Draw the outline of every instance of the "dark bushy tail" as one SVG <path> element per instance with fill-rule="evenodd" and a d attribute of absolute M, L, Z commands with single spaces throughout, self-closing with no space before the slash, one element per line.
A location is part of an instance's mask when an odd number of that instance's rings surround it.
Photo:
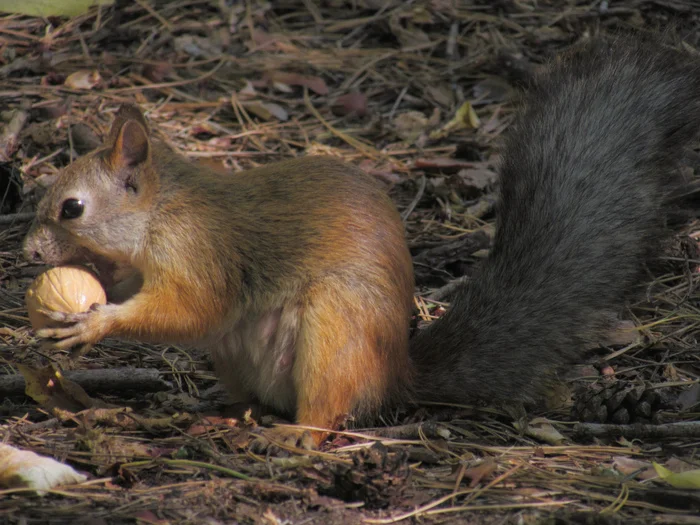
<path fill-rule="evenodd" d="M 496 401 L 527 400 L 538 397 L 552 368 L 580 359 L 587 344 L 597 339 L 619 310 L 629 289 L 637 282 L 643 261 L 658 248 L 664 218 L 663 201 L 672 185 L 675 163 L 700 128 L 700 60 L 679 52 L 663 49 L 660 44 L 620 38 L 609 41 L 597 40 L 554 62 L 548 73 L 537 80 L 526 97 L 526 105 L 507 140 L 501 172 L 501 193 L 497 216 L 497 231 L 490 256 L 468 285 L 460 290 L 448 313 L 414 338 L 411 349 L 417 372 L 417 399 L 461 402 L 478 397 Z"/>

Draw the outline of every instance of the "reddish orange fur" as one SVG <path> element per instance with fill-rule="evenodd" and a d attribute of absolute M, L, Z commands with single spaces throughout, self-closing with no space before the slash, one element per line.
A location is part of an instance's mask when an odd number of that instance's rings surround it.
<path fill-rule="evenodd" d="M 99 308 L 69 328 L 39 334 L 72 342 L 95 342 L 107 336 L 141 340 L 201 344 L 211 347 L 232 391 L 239 395 L 250 391 L 278 408 L 294 406 L 298 423 L 331 429 L 348 416 L 374 415 L 386 400 L 395 399 L 410 381 L 411 369 L 408 354 L 408 327 L 413 289 L 412 262 L 405 242 L 402 222 L 392 202 L 371 178 L 355 168 L 330 158 L 308 157 L 227 176 L 201 165 L 191 164 L 162 145 L 149 142 L 146 123 L 128 107 L 118 113 L 106 147 L 81 158 L 67 168 L 41 204 L 35 226 L 26 241 L 26 251 L 40 254 L 47 263 L 60 264 L 99 257 L 136 270 L 144 277 L 141 289 L 124 303 Z M 87 215 L 73 222 L 59 219 L 60 203 L 82 186 L 92 188 L 82 197 L 100 204 L 94 219 Z M 140 154 L 144 145 L 149 149 L 147 159 L 130 168 L 129 161 Z M 275 311 L 286 311 L 285 324 L 276 325 Z M 101 200 L 99 195 L 116 193 L 122 201 Z M 134 186 L 138 191 L 124 194 L 122 184 Z M 260 334 L 272 329 L 270 340 Z M 324 435 L 315 433 L 317 444 Z"/>

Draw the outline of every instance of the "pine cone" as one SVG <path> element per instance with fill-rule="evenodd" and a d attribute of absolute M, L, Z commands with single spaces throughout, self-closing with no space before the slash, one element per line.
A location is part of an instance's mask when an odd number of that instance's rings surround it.
<path fill-rule="evenodd" d="M 574 390 L 575 403 L 572 409 L 572 414 L 575 419 L 585 422 L 622 424 L 637 423 L 656 423 L 655 419 L 659 411 L 670 407 L 672 402 L 658 390 L 648 389 L 645 385 L 622 380 L 618 380 L 610 383 L 581 383 Z"/>
<path fill-rule="evenodd" d="M 387 447 L 378 442 L 369 448 L 361 450 L 353 456 L 353 466 L 339 465 L 334 466 L 334 485 L 328 491 L 329 495 L 348 501 L 354 501 L 363 500 L 367 508 L 380 508 L 388 506 L 397 502 L 408 484 L 410 477 L 410 469 L 408 463 L 408 454 L 405 449 L 391 454 Z"/>

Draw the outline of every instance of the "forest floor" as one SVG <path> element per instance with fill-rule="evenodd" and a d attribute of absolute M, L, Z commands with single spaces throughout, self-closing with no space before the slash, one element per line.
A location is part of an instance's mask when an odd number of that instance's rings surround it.
<path fill-rule="evenodd" d="M 8 523 L 255 523 L 259 524 L 408 523 L 700 523 L 700 492 L 658 478 L 653 462 L 677 472 L 699 469 L 700 432 L 692 424 L 682 433 L 675 424 L 699 419 L 700 363 L 697 341 L 700 323 L 696 241 L 700 224 L 691 214 L 664 259 L 643 284 L 642 300 L 627 305 L 621 315 L 639 328 L 624 344 L 602 344 L 545 405 L 514 422 L 512 411 L 488 406 L 429 406 L 399 409 L 372 428 L 339 432 L 318 451 L 288 450 L 281 455 L 257 455 L 247 447 L 258 426 L 275 420 L 257 410 L 233 419 L 215 415 L 216 379 L 206 353 L 174 347 L 106 340 L 77 361 L 43 352 L 30 327 L 24 302 L 25 290 L 41 269 L 24 262 L 20 248 L 37 200 L 62 167 L 100 142 L 121 102 L 140 103 L 155 133 L 183 155 L 219 169 L 239 170 L 305 154 L 326 154 L 340 157 L 374 175 L 388 189 L 403 216 L 416 270 L 416 322 L 424 325 L 449 306 L 449 282 L 472 273 L 487 252 L 491 238 L 499 149 L 513 117 L 513 96 L 555 54 L 596 33 L 667 31 L 671 43 L 700 51 L 700 3 L 696 0 L 543 1 L 397 0 L 234 2 L 137 0 L 102 8 L 72 19 L 0 15 L 0 397 L 0 441 L 62 461 L 88 476 L 88 481 L 38 496 L 25 489 L 0 489 L 0 521 Z M 48 386 L 47 365 L 59 368 L 88 393 L 83 396 L 71 381 Z M 700 163 L 691 154 L 682 169 L 692 177 Z M 25 395 L 24 380 L 34 385 Z"/>

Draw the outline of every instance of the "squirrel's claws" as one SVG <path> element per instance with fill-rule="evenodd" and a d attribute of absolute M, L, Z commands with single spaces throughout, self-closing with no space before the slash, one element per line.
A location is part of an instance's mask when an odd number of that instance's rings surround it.
<path fill-rule="evenodd" d="M 41 328 L 35 332 L 38 338 L 57 340 L 50 344 L 50 348 L 57 350 L 66 350 L 78 345 L 91 345 L 102 339 L 109 331 L 108 324 L 100 309 L 93 306 L 88 312 L 76 313 L 68 313 L 40 310 L 41 313 L 53 320 L 70 326 L 51 327 Z"/>
<path fill-rule="evenodd" d="M 53 321 L 59 322 L 64 324 L 75 323 L 79 322 L 88 314 L 87 312 L 79 313 L 69 313 L 51 310 L 42 309 L 38 309 L 38 313 L 39 313 L 47 317 Z"/>
<path fill-rule="evenodd" d="M 254 439 L 250 444 L 250 450 L 257 454 L 267 453 L 271 455 L 279 455 L 280 452 L 287 449 L 292 449 L 313 450 L 317 448 L 312 435 L 309 431 L 285 427 L 277 427 L 269 429 L 265 429 L 259 434 Z"/>

